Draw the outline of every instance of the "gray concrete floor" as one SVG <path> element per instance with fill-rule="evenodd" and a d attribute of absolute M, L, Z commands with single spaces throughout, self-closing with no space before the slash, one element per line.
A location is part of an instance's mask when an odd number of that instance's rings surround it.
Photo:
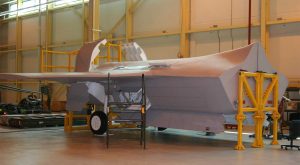
<path fill-rule="evenodd" d="M 136 165 L 177 164 L 188 165 L 192 164 L 199 165 L 199 164 L 212 165 L 216 164 L 229 165 L 239 164 L 246 165 L 254 165 L 299 164 L 300 160 L 300 151 L 296 150 L 281 150 L 279 145 L 273 146 L 269 145 L 270 141 L 265 139 L 266 146 L 262 149 L 250 148 L 252 139 L 249 139 L 247 135 L 244 135 L 246 150 L 242 151 L 232 150 L 236 143 L 236 134 L 223 133 L 212 137 L 204 137 L 204 133 L 192 131 L 186 131 L 170 129 L 163 132 L 158 132 L 151 128 L 147 130 L 147 149 L 143 150 L 138 141 L 138 133 L 133 131 L 116 131 L 112 132 L 110 149 L 106 149 L 105 144 L 105 137 L 92 135 L 89 131 L 74 132 L 69 134 L 65 133 L 62 128 L 42 129 L 32 129 L 25 131 L 0 129 L 0 165 L 56 165 L 99 165 L 103 164 L 110 165 Z M 287 140 L 281 140 L 280 144 L 288 144 Z M 300 139 L 294 143 L 300 145 Z"/>

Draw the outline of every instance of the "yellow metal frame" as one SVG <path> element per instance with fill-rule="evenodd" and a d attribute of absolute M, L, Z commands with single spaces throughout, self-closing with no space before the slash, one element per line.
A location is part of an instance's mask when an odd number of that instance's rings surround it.
<path fill-rule="evenodd" d="M 133 16 L 134 18 L 133 14 L 134 4 L 134 0 L 126 0 L 125 11 L 125 31 L 126 31 L 125 35 L 125 39 L 127 42 L 131 42 L 132 41 L 131 37 L 133 36 Z"/>
<path fill-rule="evenodd" d="M 181 12 L 180 14 L 181 18 L 180 22 L 181 22 L 180 40 L 180 51 L 179 58 L 183 58 L 190 57 L 190 34 L 187 32 L 190 30 L 191 26 L 191 0 L 181 0 L 180 3 L 181 3 L 180 8 L 181 8 Z"/>
<path fill-rule="evenodd" d="M 117 61 L 117 62 L 121 62 L 122 60 L 122 48 L 121 44 L 113 44 L 109 42 L 107 42 L 105 46 L 107 49 L 107 54 L 105 55 L 101 55 L 99 54 L 93 62 L 93 64 L 99 64 L 102 59 L 107 59 L 104 61 L 108 62 Z M 112 57 L 112 48 L 116 49 L 118 53 L 117 57 Z"/>
<path fill-rule="evenodd" d="M 100 24 L 101 20 L 99 19 L 100 17 L 100 4 L 101 6 L 100 0 L 94 0 L 89 2 L 91 7 L 90 8 L 92 11 L 91 15 L 92 17 L 91 28 L 92 26 L 92 41 L 100 40 L 99 39 L 100 35 L 98 30 L 100 30 Z"/>
<path fill-rule="evenodd" d="M 56 51 L 42 50 L 41 53 L 40 63 L 41 65 L 40 70 L 41 68 L 41 72 L 48 72 L 49 67 L 51 69 L 56 68 L 63 69 L 67 69 L 69 73 L 70 72 L 76 67 L 72 66 L 72 57 L 77 55 L 79 51 L 78 50 L 66 52 L 62 51 Z M 47 59 L 48 61 L 48 55 L 51 55 L 49 54 L 54 55 L 63 55 L 67 56 L 68 60 L 68 64 L 65 66 L 47 65 L 48 64 Z M 46 62 L 45 60 L 46 58 Z"/>
<path fill-rule="evenodd" d="M 135 128 L 139 125 L 136 123 L 113 123 L 112 120 L 117 117 L 119 116 L 115 113 L 109 111 L 108 116 L 109 120 L 108 121 L 109 125 L 108 123 L 109 129 L 120 128 Z"/>
<path fill-rule="evenodd" d="M 73 112 L 68 111 L 65 116 L 64 121 L 64 131 L 67 132 L 71 132 L 75 130 L 85 130 L 90 129 L 90 124 L 89 126 L 90 120 L 90 115 L 74 115 Z M 83 126 L 73 126 L 73 121 L 75 118 L 79 118 L 83 119 L 85 118 L 87 122 L 87 124 Z"/>
<path fill-rule="evenodd" d="M 53 68 L 60 69 L 67 69 L 68 72 L 70 72 L 76 67 L 72 66 L 72 62 L 73 56 L 75 56 L 78 54 L 79 50 L 69 51 L 55 51 L 45 50 L 41 50 L 41 56 L 40 61 L 41 67 L 40 65 L 41 72 L 48 72 L 48 69 L 55 69 Z M 104 61 L 108 62 L 115 61 L 121 62 L 122 60 L 122 48 L 121 44 L 113 44 L 108 42 L 105 46 L 107 50 L 107 54 L 103 56 L 99 55 L 96 58 L 93 62 L 95 64 L 99 64 L 102 58 L 103 59 L 107 59 Z M 50 56 L 57 55 L 67 56 L 68 60 L 68 64 L 64 66 L 50 65 L 48 65 L 48 60 L 49 60 L 48 56 L 52 55 Z M 117 57 L 112 57 L 112 48 L 114 48 L 116 49 L 118 53 Z"/>
<path fill-rule="evenodd" d="M 278 75 L 274 74 L 260 73 L 261 72 L 254 73 L 241 71 L 239 75 L 238 90 L 238 112 L 236 118 L 238 125 L 238 141 L 235 147 L 236 150 L 244 150 L 245 148 L 242 142 L 242 132 L 243 122 L 246 117 L 244 112 L 252 112 L 254 113 L 253 117 L 255 122 L 255 139 L 251 147 L 260 148 L 264 147 L 262 136 L 263 123 L 265 118 L 265 111 L 272 111 L 273 125 L 273 140 L 271 144 L 274 145 L 278 144 L 277 138 L 278 120 L 280 118 L 280 114 L 278 112 Z M 266 106 L 267 101 L 269 97 L 273 92 L 273 107 Z M 252 77 L 255 81 L 255 94 L 250 86 L 248 81 Z M 250 101 L 253 107 L 244 107 L 243 103 L 246 96 Z M 264 91 L 264 84 L 267 79 L 271 80 L 266 89 Z"/>
<path fill-rule="evenodd" d="M 90 128 L 90 115 L 74 115 L 74 113 L 70 111 L 68 111 L 65 116 L 64 121 L 64 131 L 69 133 L 73 131 L 80 130 L 89 130 Z M 109 124 L 109 128 L 136 128 L 137 126 L 138 125 L 134 123 L 132 124 L 125 123 L 117 124 L 113 124 L 111 121 Z M 80 126 L 73 126 L 73 122 L 75 118 L 80 119 L 86 119 L 86 125 Z M 110 118 L 112 118 L 116 115 L 109 115 Z"/>

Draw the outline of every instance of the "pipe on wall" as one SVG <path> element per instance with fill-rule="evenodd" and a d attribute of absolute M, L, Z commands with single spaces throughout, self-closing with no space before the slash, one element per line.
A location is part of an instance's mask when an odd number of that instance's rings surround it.
<path fill-rule="evenodd" d="M 248 45 L 251 44 L 251 11 L 252 7 L 251 4 L 252 4 L 251 0 L 249 0 L 249 7 L 248 22 Z"/>

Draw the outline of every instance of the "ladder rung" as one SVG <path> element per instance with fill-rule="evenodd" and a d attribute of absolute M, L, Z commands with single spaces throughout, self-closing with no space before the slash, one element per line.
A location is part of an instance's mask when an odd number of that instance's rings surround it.
<path fill-rule="evenodd" d="M 110 112 L 115 113 L 141 113 L 141 111 L 139 110 L 110 110 Z"/>
<path fill-rule="evenodd" d="M 123 127 L 117 128 L 119 127 L 115 128 L 110 128 L 110 130 L 120 130 L 133 131 L 139 131 L 142 129 L 140 127 L 130 128 Z"/>
<path fill-rule="evenodd" d="M 113 122 L 120 123 L 124 122 L 137 124 L 136 123 L 140 124 L 140 145 L 143 145 L 144 150 L 146 147 L 146 116 L 144 111 L 146 106 L 146 101 L 145 86 L 144 73 L 142 76 L 142 102 L 130 102 L 130 100 L 126 100 L 129 102 L 109 102 L 109 100 L 107 100 L 107 105 L 109 108 L 108 119 L 108 124 L 112 124 Z M 110 114 L 111 113 L 141 113 L 141 118 L 127 119 L 113 119 L 109 116 Z M 109 96 L 111 94 L 110 90 L 111 82 L 110 77 L 110 73 L 108 73 L 107 82 L 107 92 Z M 106 143 L 107 149 L 109 146 L 109 127 L 107 127 L 106 138 Z M 128 109 L 129 105 L 131 107 L 136 106 L 138 107 L 134 108 Z M 133 110 L 136 109 L 138 110 Z M 131 117 L 126 117 L 129 118 Z"/>
<path fill-rule="evenodd" d="M 110 102 L 108 103 L 109 107 L 111 105 L 118 105 L 122 106 L 135 105 L 143 105 L 141 103 L 137 103 L 123 102 Z"/>
<path fill-rule="evenodd" d="M 142 120 L 140 119 L 118 119 L 116 120 L 112 120 L 110 121 L 119 122 L 142 122 Z"/>

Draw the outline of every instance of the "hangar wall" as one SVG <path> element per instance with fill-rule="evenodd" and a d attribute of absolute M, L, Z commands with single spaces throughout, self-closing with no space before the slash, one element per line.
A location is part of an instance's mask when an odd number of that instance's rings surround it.
<path fill-rule="evenodd" d="M 40 14 L 35 14 L 19 17 L 21 24 L 21 35 L 17 36 L 17 26 L 16 19 L 1 21 L 0 28 L 0 45 L 16 45 L 17 40 L 22 40 L 19 44 L 18 52 L 22 58 L 20 72 L 39 72 L 39 46 L 45 47 L 46 41 L 52 50 L 58 50 L 65 51 L 79 49 L 82 43 L 86 41 L 84 34 L 87 29 L 82 20 L 82 4 L 55 10 L 49 12 L 51 17 L 44 12 Z M 190 56 L 200 56 L 243 46 L 247 44 L 247 28 L 236 28 L 241 25 L 247 25 L 248 17 L 248 0 L 191 0 L 191 17 L 190 28 L 192 32 L 189 33 L 190 39 Z M 135 41 L 143 47 L 150 59 L 160 59 L 177 58 L 180 51 L 181 9 L 181 0 L 133 0 L 133 4 L 138 4 L 132 9 L 133 15 L 133 37 L 129 39 Z M 274 66 L 290 78 L 299 78 L 300 76 L 298 63 L 299 59 L 300 48 L 297 44 L 300 40 L 300 1 L 296 0 L 270 0 L 270 22 L 278 22 L 270 27 L 270 51 L 268 57 Z M 126 0 L 102 0 L 100 4 L 100 28 L 102 31 L 102 37 L 109 33 L 114 29 L 111 37 L 119 41 L 126 42 Z M 0 47 L 0 72 L 16 72 L 16 54 L 14 46 Z M 260 30 L 260 0 L 252 0 L 252 21 L 253 25 L 252 36 L 252 42 L 260 42 Z M 66 92 L 58 87 L 54 89 L 56 92 L 54 100 L 65 100 L 64 93 Z M 53 57 L 52 62 L 58 64 L 62 64 L 66 61 L 60 57 Z M 10 97 L 5 94 L 4 102 L 15 102 L 14 97 Z M 37 84 L 23 84 L 22 87 L 33 88 L 37 88 Z M 51 24 L 47 26 L 47 19 L 51 21 Z M 46 36 L 50 28 L 51 31 L 50 36 Z M 278 24 L 279 21 L 287 22 Z"/>

